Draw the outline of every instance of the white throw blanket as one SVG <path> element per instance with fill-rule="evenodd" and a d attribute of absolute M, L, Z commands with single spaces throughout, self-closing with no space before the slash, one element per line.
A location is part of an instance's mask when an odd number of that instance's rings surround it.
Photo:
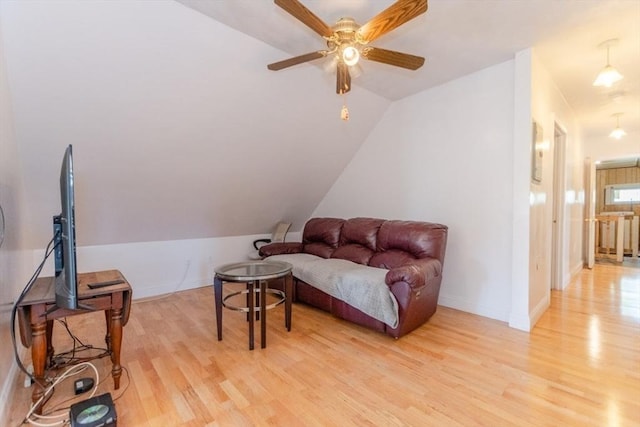
<path fill-rule="evenodd" d="M 305 253 L 291 254 L 276 255 L 266 258 L 266 260 L 284 261 L 293 265 L 293 276 L 344 302 L 393 328 L 398 326 L 398 306 L 397 301 L 385 282 L 385 277 L 388 270 L 384 269 L 366 266 L 342 259 L 328 259 Z"/>

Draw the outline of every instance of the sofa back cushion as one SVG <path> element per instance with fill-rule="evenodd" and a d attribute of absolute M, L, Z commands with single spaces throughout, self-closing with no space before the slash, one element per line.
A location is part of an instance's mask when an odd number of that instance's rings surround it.
<path fill-rule="evenodd" d="M 416 259 L 427 258 L 434 258 L 443 263 L 448 231 L 447 226 L 435 223 L 412 221 L 388 220 L 369 218 L 355 218 L 346 220 L 338 218 L 311 218 L 305 225 L 302 238 L 303 252 L 326 258 L 337 258 L 375 267 L 389 269 L 410 263 Z"/>
<path fill-rule="evenodd" d="M 335 250 L 331 256 L 333 258 L 338 258 L 347 260 L 364 265 L 368 265 L 371 258 L 374 255 L 377 245 L 376 241 L 378 232 L 384 220 L 371 218 L 353 218 L 345 221 L 343 225 L 340 237 L 339 247 Z"/>
<path fill-rule="evenodd" d="M 440 224 L 410 221 L 385 221 L 381 226 L 377 238 L 377 252 L 369 261 L 370 266 L 390 269 L 410 262 L 415 259 L 428 258 L 436 258 L 443 264 L 447 235 L 447 227 Z"/>
<path fill-rule="evenodd" d="M 338 246 L 341 232 L 345 220 L 336 218 L 312 218 L 305 224 L 302 241 L 304 252 L 325 258 L 329 258 Z"/>

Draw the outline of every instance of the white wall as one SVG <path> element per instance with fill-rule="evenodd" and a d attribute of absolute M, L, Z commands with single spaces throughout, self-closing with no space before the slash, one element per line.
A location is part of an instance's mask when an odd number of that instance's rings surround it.
<path fill-rule="evenodd" d="M 544 175 L 548 178 L 547 184 L 543 186 L 549 202 L 549 208 L 545 213 L 546 222 L 551 222 L 551 207 L 553 196 L 553 166 L 556 161 L 554 157 L 554 125 L 558 124 L 566 135 L 565 145 L 564 172 L 564 179 L 562 183 L 563 204 L 561 215 L 563 222 L 563 249 L 562 258 L 563 270 L 561 275 L 563 279 L 562 289 L 570 282 L 571 276 L 581 269 L 584 262 L 582 251 L 583 238 L 585 189 L 584 172 L 584 136 L 573 109 L 569 106 L 542 63 L 541 63 L 533 51 L 533 116 L 541 119 L 545 134 L 545 142 L 549 143 L 549 161 L 546 165 L 549 173 Z"/>
<path fill-rule="evenodd" d="M 551 264 L 551 214 L 553 191 L 553 131 L 556 123 L 567 132 L 563 183 L 564 202 L 562 219 L 564 230 L 562 250 L 563 280 L 567 283 L 572 273 L 582 265 L 582 232 L 584 191 L 582 162 L 583 154 L 580 132 L 574 115 L 542 65 L 530 49 L 517 53 L 514 60 L 488 68 L 393 104 L 315 211 L 313 216 L 372 216 L 440 222 L 449 226 L 449 237 L 439 304 L 509 322 L 512 327 L 529 331 L 549 305 Z M 543 126 L 546 144 L 541 184 L 531 184 L 532 124 L 533 118 Z"/>
<path fill-rule="evenodd" d="M 529 271 L 531 260 L 530 249 L 530 218 L 531 214 L 530 203 L 531 151 L 532 122 L 531 113 L 532 58 L 529 50 L 516 53 L 514 60 L 514 80 L 513 103 L 514 109 L 512 149 L 513 153 L 513 160 L 511 168 L 513 186 L 512 197 L 513 220 L 511 224 L 512 233 L 511 296 L 511 305 L 509 315 L 509 326 L 524 330 L 529 330 L 531 324 L 529 314 Z"/>
<path fill-rule="evenodd" d="M 543 146 L 542 179 L 540 183 L 530 182 L 530 202 L 529 283 L 528 298 L 529 328 L 533 326 L 549 305 L 550 301 L 551 274 L 553 202 L 554 196 L 553 173 L 555 163 L 563 160 L 555 158 L 554 128 L 557 124 L 566 134 L 562 179 L 558 186 L 562 199 L 558 220 L 562 225 L 562 241 L 560 257 L 562 266 L 560 287 L 564 288 L 569 283 L 572 273 L 578 272 L 583 263 L 582 252 L 582 238 L 584 203 L 584 177 L 582 136 L 575 115 L 550 77 L 544 66 L 537 58 L 533 50 L 529 49 L 518 54 L 527 58 L 531 68 L 531 116 L 543 129 Z"/>
<path fill-rule="evenodd" d="M 314 216 L 374 216 L 392 219 L 412 219 L 443 223 L 449 226 L 448 242 L 439 304 L 506 321 L 510 313 L 511 297 L 512 201 L 514 70 L 514 61 L 507 61 L 394 103 L 390 108 L 314 212 Z"/>
<path fill-rule="evenodd" d="M 0 304 L 12 302 L 28 280 L 52 234 L 50 217 L 59 212 L 58 179 L 64 145 L 74 143 L 78 253 L 79 272 L 115 268 L 121 270 L 133 286 L 135 299 L 210 284 L 215 266 L 248 258 L 254 239 L 265 237 L 276 221 L 307 217 L 390 102 L 361 89 L 348 98 L 353 117 L 348 124 L 338 119 L 343 100 L 335 95 L 335 80 L 327 84 L 321 69 L 305 65 L 290 73 L 271 73 L 265 65 L 283 53 L 170 0 L 149 2 L 75 1 L 46 1 L 0 2 L 0 200 L 7 216 L 7 238 L 0 251 Z M 0 344 L 0 426 L 14 369 L 11 346 Z M 0 341 L 9 342 L 8 305 L 0 305 Z M 42 275 L 52 274 L 51 259 Z M 287 238 L 296 239 L 295 227 Z M 238 58 L 236 48 L 246 53 Z M 244 84 L 229 84 L 237 79 Z"/>
<path fill-rule="evenodd" d="M 0 1 L 0 17 L 8 82 L 12 96 L 13 125 L 23 166 L 29 226 L 25 228 L 31 248 L 39 248 L 51 233 L 51 216 L 60 211 L 57 178 L 64 149 L 70 142 L 74 147 L 77 238 L 79 245 L 100 245 L 207 238 L 266 233 L 277 221 L 293 222 L 292 230 L 300 228 L 391 102 L 363 89 L 354 90 L 349 94 L 350 122 L 339 120 L 343 99 L 335 94 L 335 81 L 317 67 L 307 64 L 278 72 L 268 71 L 266 64 L 289 55 L 172 0 L 136 1 L 30 1 Z"/>
<path fill-rule="evenodd" d="M 253 249 L 252 242 L 257 239 L 271 237 L 267 235 L 253 235 L 218 238 L 190 239 L 186 240 L 146 242 L 93 246 L 84 246 L 77 248 L 78 273 L 114 269 L 120 270 L 130 283 L 133 289 L 133 295 L 135 299 L 165 294 L 212 284 L 214 268 L 219 265 L 246 260 Z M 51 275 L 53 271 L 52 260 L 49 260 L 41 275 Z M 38 250 L 33 253 L 34 262 L 40 262 L 44 250 Z M 298 233 L 288 233 L 287 241 L 298 239 Z"/>
<path fill-rule="evenodd" d="M 10 314 L 12 303 L 19 291 L 29 278 L 27 271 L 31 253 L 25 251 L 24 231 L 28 226 L 25 221 L 24 189 L 22 183 L 22 163 L 18 154 L 12 121 L 12 113 L 10 99 L 10 93 L 7 83 L 2 34 L 0 30 L 0 201 L 4 214 L 5 223 L 4 240 L 0 249 L 0 343 L 0 403 L 0 425 L 6 425 L 5 416 L 6 404 L 16 367 L 13 361 L 13 350 L 10 344 Z"/>

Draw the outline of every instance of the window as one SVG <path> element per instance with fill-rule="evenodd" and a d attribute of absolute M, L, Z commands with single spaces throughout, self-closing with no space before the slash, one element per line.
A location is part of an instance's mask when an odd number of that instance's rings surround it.
<path fill-rule="evenodd" d="M 624 204 L 640 203 L 640 183 L 632 183 L 628 184 L 614 184 L 605 186 L 605 199 L 607 205 Z"/>

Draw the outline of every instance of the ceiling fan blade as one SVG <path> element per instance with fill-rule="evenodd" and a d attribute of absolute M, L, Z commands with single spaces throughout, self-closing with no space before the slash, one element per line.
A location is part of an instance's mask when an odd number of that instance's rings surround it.
<path fill-rule="evenodd" d="M 338 62 L 337 67 L 337 80 L 336 93 L 341 95 L 346 93 L 350 91 L 351 85 L 351 79 L 348 68 L 346 64 L 342 62 Z"/>
<path fill-rule="evenodd" d="M 363 51 L 363 55 L 366 59 L 387 64 L 412 70 L 416 70 L 424 64 L 425 58 L 395 51 L 372 47 L 366 47 Z"/>
<path fill-rule="evenodd" d="M 361 43 L 365 44 L 370 42 L 427 11 L 427 0 L 399 0 L 377 15 L 368 22 L 360 27 L 356 33 L 356 37 Z"/>
<path fill-rule="evenodd" d="M 297 0 L 274 0 L 274 3 L 283 9 L 323 37 L 329 37 L 333 35 L 333 31 L 330 27 Z"/>
<path fill-rule="evenodd" d="M 267 68 L 274 71 L 280 70 L 289 67 L 324 57 L 327 53 L 327 51 L 317 51 L 298 56 L 274 63 L 268 65 Z"/>

